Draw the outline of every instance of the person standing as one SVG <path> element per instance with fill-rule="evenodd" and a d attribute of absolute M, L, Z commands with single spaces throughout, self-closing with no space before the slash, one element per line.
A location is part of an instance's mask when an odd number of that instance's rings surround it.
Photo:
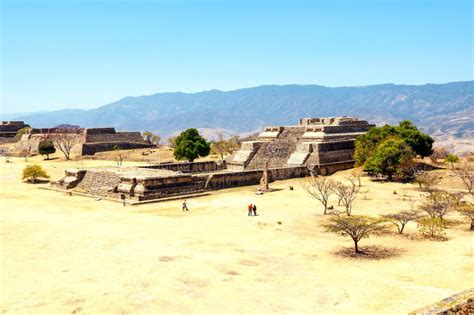
<path fill-rule="evenodd" d="M 188 209 L 186 200 L 185 199 L 182 205 L 182 211 L 189 211 L 189 209 Z"/>
<path fill-rule="evenodd" d="M 252 216 L 253 206 L 254 205 L 250 204 L 248 206 L 248 216 Z"/>
<path fill-rule="evenodd" d="M 257 206 L 254 204 L 252 208 L 253 212 L 253 215 L 256 216 L 257 216 Z"/>

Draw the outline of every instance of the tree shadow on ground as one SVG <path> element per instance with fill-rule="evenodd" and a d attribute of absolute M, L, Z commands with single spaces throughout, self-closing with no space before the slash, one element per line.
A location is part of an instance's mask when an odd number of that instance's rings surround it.
<path fill-rule="evenodd" d="M 341 257 L 356 259 L 379 260 L 392 258 L 400 256 L 405 250 L 398 248 L 393 247 L 373 246 L 367 246 L 360 249 L 360 253 L 355 253 L 354 248 L 352 247 L 343 248 L 333 253 L 334 254 Z"/>

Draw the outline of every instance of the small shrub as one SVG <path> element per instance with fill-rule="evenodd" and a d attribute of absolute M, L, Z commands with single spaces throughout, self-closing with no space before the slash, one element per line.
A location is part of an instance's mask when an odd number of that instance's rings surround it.
<path fill-rule="evenodd" d="M 445 229 L 446 229 L 445 222 L 441 219 L 437 217 L 425 217 L 418 220 L 418 229 L 422 234 L 424 236 L 431 239 L 436 239 L 441 240 L 446 238 Z"/>
<path fill-rule="evenodd" d="M 39 165 L 34 164 L 36 165 L 31 165 L 27 166 L 23 169 L 23 173 L 22 178 L 24 181 L 25 179 L 29 182 L 34 183 L 38 182 L 38 179 L 41 178 L 47 179 L 50 177 L 49 176 L 43 168 Z"/>

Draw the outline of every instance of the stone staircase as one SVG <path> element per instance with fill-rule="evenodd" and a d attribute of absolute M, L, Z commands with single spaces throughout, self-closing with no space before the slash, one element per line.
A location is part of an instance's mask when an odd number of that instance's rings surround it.
<path fill-rule="evenodd" d="M 116 174 L 112 172 L 101 171 L 87 170 L 82 180 L 76 186 L 75 190 L 85 193 L 94 195 L 105 196 L 110 196 L 115 188 L 119 185 L 120 181 L 120 177 Z"/>

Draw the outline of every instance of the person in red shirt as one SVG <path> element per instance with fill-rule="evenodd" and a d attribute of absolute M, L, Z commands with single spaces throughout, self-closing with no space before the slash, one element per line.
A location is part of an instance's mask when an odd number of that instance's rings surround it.
<path fill-rule="evenodd" d="M 250 204 L 248 206 L 248 216 L 252 216 L 253 206 L 254 205 Z"/>

